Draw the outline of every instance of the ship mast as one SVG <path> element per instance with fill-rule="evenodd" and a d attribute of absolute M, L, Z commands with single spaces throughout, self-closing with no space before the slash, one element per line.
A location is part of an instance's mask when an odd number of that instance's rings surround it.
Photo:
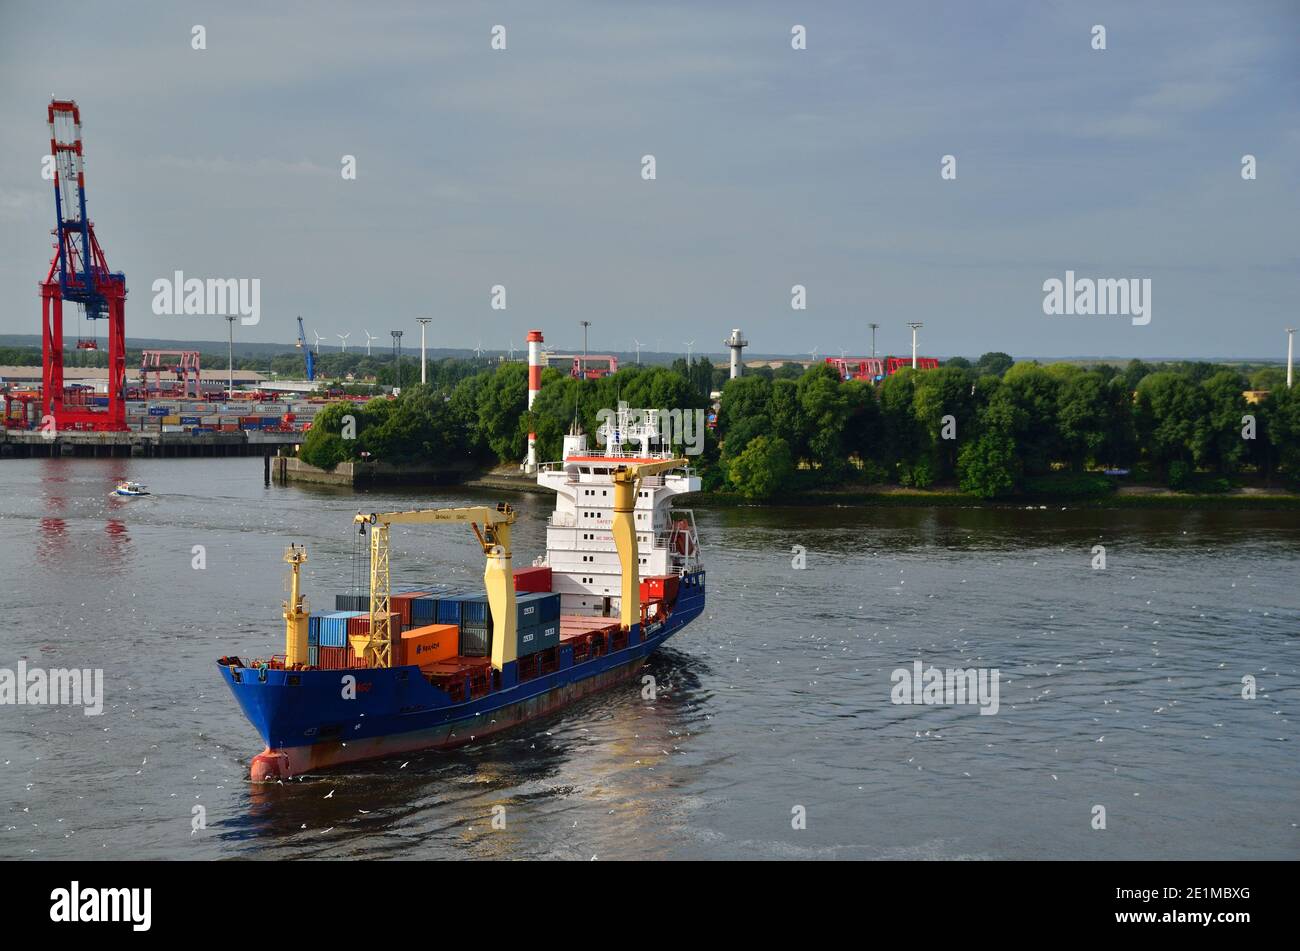
<path fill-rule="evenodd" d="M 289 601 L 283 602 L 283 617 L 286 623 L 285 632 L 285 665 L 287 669 L 299 665 L 306 665 L 308 661 L 308 631 L 307 612 L 304 598 L 300 591 L 300 565 L 307 563 L 307 554 L 304 546 L 291 544 L 285 552 L 284 561 L 291 566 L 291 589 Z"/>

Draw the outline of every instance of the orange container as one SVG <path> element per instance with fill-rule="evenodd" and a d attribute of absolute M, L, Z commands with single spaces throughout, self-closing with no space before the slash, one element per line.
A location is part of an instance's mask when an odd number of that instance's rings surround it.
<path fill-rule="evenodd" d="M 403 660 L 403 664 L 425 666 L 457 656 L 459 639 L 459 627 L 454 624 L 433 624 L 408 630 L 401 635 Z"/>

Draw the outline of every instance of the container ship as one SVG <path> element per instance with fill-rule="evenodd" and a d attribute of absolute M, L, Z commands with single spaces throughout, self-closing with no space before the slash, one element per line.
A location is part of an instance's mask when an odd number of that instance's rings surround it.
<path fill-rule="evenodd" d="M 369 593 L 338 594 L 334 611 L 312 613 L 299 585 L 306 549 L 292 544 L 284 554 L 291 571 L 290 599 L 284 603 L 285 651 L 266 659 L 219 658 L 219 671 L 267 748 L 252 759 L 250 779 L 263 783 L 347 763 L 465 744 L 560 709 L 578 699 L 634 677 L 647 655 L 704 611 L 705 582 L 693 512 L 673 506 L 673 497 L 700 489 L 699 479 L 684 461 L 643 441 L 637 453 L 621 449 L 628 432 L 637 435 L 624 407 L 602 430 L 605 449 L 589 453 L 585 435 L 576 430 L 565 437 L 562 461 L 536 467 L 538 483 L 556 492 L 557 502 L 546 528 L 547 552 L 525 567 L 514 569 L 509 535 L 517 513 L 507 504 L 356 515 L 354 528 L 368 535 Z M 483 591 L 455 592 L 438 583 L 394 590 L 390 583 L 389 535 L 392 525 L 470 524 L 486 555 Z"/>

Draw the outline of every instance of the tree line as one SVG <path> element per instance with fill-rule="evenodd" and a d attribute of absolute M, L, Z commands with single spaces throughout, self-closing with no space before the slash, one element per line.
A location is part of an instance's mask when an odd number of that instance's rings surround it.
<path fill-rule="evenodd" d="M 1018 363 L 1004 353 L 989 353 L 974 361 L 956 357 L 934 371 L 901 370 L 879 383 L 842 379 L 832 366 L 765 368 L 722 383 L 727 370 L 704 359 L 667 366 L 626 366 L 604 379 L 580 381 L 549 367 L 531 413 L 526 410 L 527 366 L 518 362 L 487 368 L 452 359 L 436 362 L 428 385 L 407 386 L 397 399 L 377 399 L 360 406 L 336 404 L 321 413 L 302 450 L 305 461 L 327 468 L 347 459 L 374 458 L 400 463 L 442 459 L 511 464 L 524 459 L 530 427 L 537 432 L 539 459 L 559 459 L 563 435 L 577 424 L 593 443 L 599 412 L 625 402 L 634 407 L 708 410 L 711 392 L 721 386 L 717 428 L 708 432 L 702 454 L 692 459 L 708 490 L 730 491 L 754 500 L 813 489 L 880 484 L 919 488 L 950 484 L 981 498 L 1002 497 L 1055 484 L 1087 493 L 1110 490 L 1100 470 L 1130 469 L 1138 480 L 1203 491 L 1219 491 L 1241 476 L 1300 482 L 1300 402 L 1277 368 L 1259 369 L 1249 377 L 1239 369 L 1201 361 L 1152 365 L 1134 359 L 1127 366 Z M 355 438 L 343 438 L 341 419 L 354 416 Z M 1257 404 L 1246 401 L 1247 390 L 1269 391 Z"/>
<path fill-rule="evenodd" d="M 730 486 L 749 498 L 765 498 L 791 489 L 861 483 L 888 483 L 919 488 L 946 483 L 984 499 L 1068 485 L 1085 495 L 1111 490 L 1100 470 L 1129 469 L 1142 481 L 1160 481 L 1173 488 L 1213 491 L 1229 488 L 1232 478 L 1248 472 L 1269 480 L 1281 474 L 1294 483 L 1300 471 L 1300 400 L 1276 368 L 1262 369 L 1249 378 L 1239 370 L 1210 363 L 1190 362 L 1153 366 L 1134 359 L 1126 367 L 1014 362 L 1006 354 L 987 354 L 974 364 L 961 358 L 929 371 L 900 370 L 879 384 L 842 380 L 830 366 L 815 366 L 796 380 L 737 379 L 724 389 L 719 420 L 723 465 Z M 1245 391 L 1268 389 L 1260 403 L 1249 403 Z"/>

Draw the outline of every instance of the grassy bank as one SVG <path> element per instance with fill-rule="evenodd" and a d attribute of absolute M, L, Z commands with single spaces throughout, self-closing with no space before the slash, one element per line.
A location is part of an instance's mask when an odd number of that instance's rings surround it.
<path fill-rule="evenodd" d="M 948 507 L 1012 508 L 1043 505 L 1067 506 L 1072 508 L 1224 510 L 1234 509 L 1300 511 L 1300 494 L 1281 490 L 1241 490 L 1225 493 L 1183 493 L 1155 486 L 1135 486 L 1103 496 L 1075 496 L 1046 493 L 1027 493 L 991 500 L 986 500 L 949 488 L 919 490 L 888 487 L 870 487 L 834 490 L 818 490 L 781 495 L 757 504 L 731 492 L 700 492 L 686 497 L 686 502 L 702 507 L 726 507 L 752 505 L 775 506 Z"/>

